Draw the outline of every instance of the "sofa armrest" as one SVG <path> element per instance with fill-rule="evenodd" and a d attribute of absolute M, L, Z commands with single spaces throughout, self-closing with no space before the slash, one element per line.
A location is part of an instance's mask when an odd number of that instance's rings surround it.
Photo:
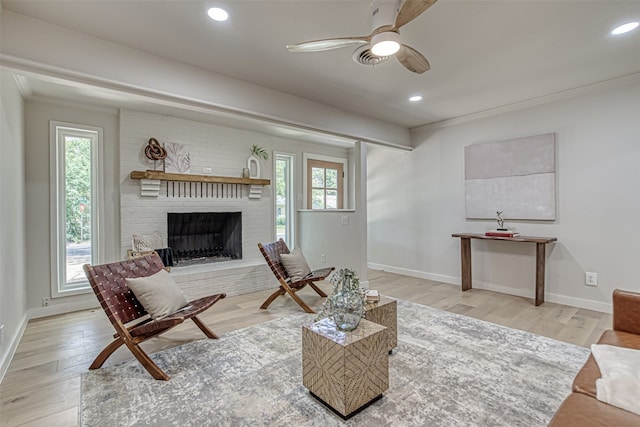
<path fill-rule="evenodd" d="M 613 329 L 616 330 L 640 335 L 640 293 L 615 289 L 613 293 Z"/>

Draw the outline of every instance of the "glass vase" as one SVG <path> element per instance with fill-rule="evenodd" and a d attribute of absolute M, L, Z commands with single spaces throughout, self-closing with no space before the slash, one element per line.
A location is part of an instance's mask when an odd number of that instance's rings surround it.
<path fill-rule="evenodd" d="M 356 329 L 362 317 L 363 310 L 362 297 L 358 292 L 346 290 L 337 294 L 332 297 L 332 315 L 338 329 L 342 331 L 350 331 Z"/>

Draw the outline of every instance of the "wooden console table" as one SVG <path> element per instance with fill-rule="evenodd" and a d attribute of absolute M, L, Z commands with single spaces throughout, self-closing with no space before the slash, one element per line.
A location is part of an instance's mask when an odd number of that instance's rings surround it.
<path fill-rule="evenodd" d="M 485 236 L 484 234 L 466 233 L 456 233 L 451 236 L 461 239 L 461 276 L 462 292 L 472 288 L 471 240 L 471 239 L 498 240 L 514 242 L 536 243 L 536 280 L 535 305 L 538 306 L 544 302 L 545 278 L 545 245 L 558 240 L 554 237 L 539 237 L 527 236 L 505 237 Z"/>

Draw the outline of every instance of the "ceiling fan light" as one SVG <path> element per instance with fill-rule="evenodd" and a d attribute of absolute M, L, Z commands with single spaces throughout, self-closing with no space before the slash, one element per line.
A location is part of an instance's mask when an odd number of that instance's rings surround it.
<path fill-rule="evenodd" d="M 227 11 L 219 7 L 210 7 L 207 11 L 208 16 L 213 20 L 220 22 L 226 21 L 228 19 L 229 15 Z"/>
<path fill-rule="evenodd" d="M 371 44 L 372 44 L 371 51 L 374 54 L 378 56 L 388 56 L 393 55 L 399 51 L 400 47 L 399 37 L 398 33 L 392 31 L 379 33 L 373 36 Z"/>

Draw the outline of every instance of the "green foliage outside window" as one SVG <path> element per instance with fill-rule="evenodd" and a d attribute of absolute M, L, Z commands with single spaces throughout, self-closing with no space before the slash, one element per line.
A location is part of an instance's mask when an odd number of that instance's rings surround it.
<path fill-rule="evenodd" d="M 287 166 L 288 162 L 281 159 L 276 159 L 275 166 L 275 181 L 276 201 L 278 210 L 276 217 L 276 226 L 278 235 L 283 235 L 285 232 L 285 228 L 287 221 L 286 214 L 287 184 L 286 180 L 289 173 Z"/>
<path fill-rule="evenodd" d="M 66 137 L 65 142 L 65 206 L 67 241 L 76 243 L 91 239 L 91 144 L 91 139 L 72 137 Z"/>
<path fill-rule="evenodd" d="M 288 162 L 281 160 L 277 160 L 275 166 L 276 169 L 275 174 L 276 186 L 275 184 L 276 191 L 276 195 L 282 198 L 286 198 L 286 177 L 288 172 L 286 167 Z"/>

